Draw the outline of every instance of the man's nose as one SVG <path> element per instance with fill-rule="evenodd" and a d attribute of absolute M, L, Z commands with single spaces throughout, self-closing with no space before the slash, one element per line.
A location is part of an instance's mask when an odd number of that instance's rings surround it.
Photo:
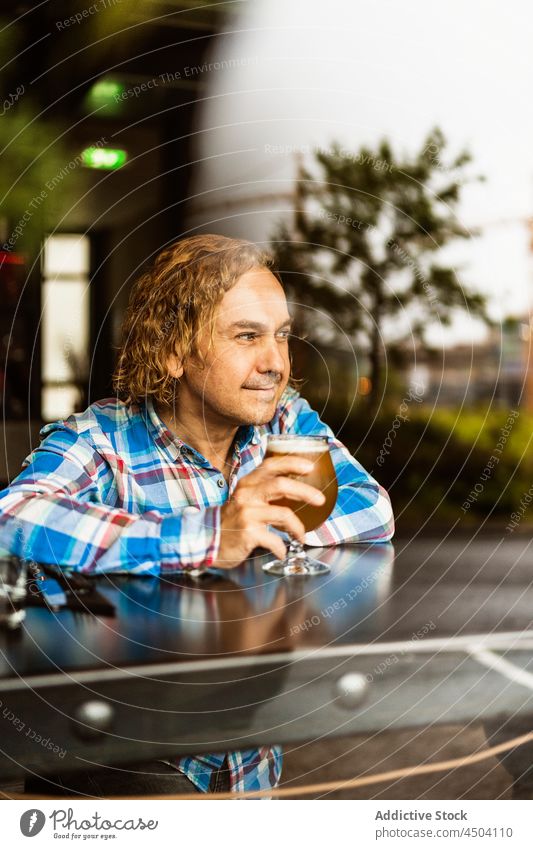
<path fill-rule="evenodd" d="M 287 365 L 287 359 L 280 347 L 280 343 L 273 337 L 265 335 L 258 360 L 257 365 L 258 371 L 265 372 L 269 371 L 279 373 L 280 376 L 283 375 Z"/>

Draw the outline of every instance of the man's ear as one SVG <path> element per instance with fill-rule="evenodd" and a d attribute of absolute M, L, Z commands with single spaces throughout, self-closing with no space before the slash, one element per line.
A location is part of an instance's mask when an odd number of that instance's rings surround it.
<path fill-rule="evenodd" d="M 182 362 L 176 354 L 174 354 L 169 356 L 167 360 L 167 368 L 172 377 L 179 379 L 183 374 L 184 369 L 183 368 Z"/>

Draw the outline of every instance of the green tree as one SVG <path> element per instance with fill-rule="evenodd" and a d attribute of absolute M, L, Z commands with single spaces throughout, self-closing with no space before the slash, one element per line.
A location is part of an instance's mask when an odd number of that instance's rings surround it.
<path fill-rule="evenodd" d="M 455 215 L 464 182 L 481 179 L 467 174 L 471 158 L 466 150 L 451 158 L 446 153 L 446 140 L 440 129 L 434 128 L 415 155 L 396 155 L 387 140 L 382 140 L 375 149 L 364 147 L 354 154 L 334 143 L 329 150 L 318 150 L 308 168 L 299 162 L 294 221 L 279 223 L 271 242 L 295 318 L 295 334 L 318 346 L 326 341 L 338 342 L 345 334 L 367 353 L 370 365 L 371 403 L 375 406 L 383 388 L 385 353 L 397 353 L 408 338 L 427 346 L 429 329 L 437 323 L 449 325 L 455 313 L 465 311 L 487 320 L 484 297 L 470 290 L 458 278 L 455 269 L 438 261 L 438 252 L 451 241 L 472 237 Z"/>
<path fill-rule="evenodd" d="M 42 238 L 46 230 L 54 227 L 79 192 L 83 175 L 75 174 L 73 179 L 61 180 L 61 189 L 54 193 L 47 187 L 46 183 L 67 166 L 72 157 L 65 139 L 66 127 L 56 119 L 46 119 L 38 94 L 38 85 L 32 88 L 19 81 L 14 71 L 18 66 L 17 53 L 25 45 L 21 25 L 9 25 L 5 18 L 0 18 L 0 89 L 2 96 L 0 107 L 0 156 L 2 164 L 0 171 L 0 248 L 5 240 L 8 250 L 22 251 L 27 257 L 29 267 L 39 252 Z"/>

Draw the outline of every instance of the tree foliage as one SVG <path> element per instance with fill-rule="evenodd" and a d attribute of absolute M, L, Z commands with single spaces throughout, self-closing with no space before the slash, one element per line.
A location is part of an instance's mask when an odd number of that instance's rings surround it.
<path fill-rule="evenodd" d="M 334 143 L 329 150 L 317 150 L 312 164 L 299 166 L 293 222 L 280 222 L 271 242 L 296 321 L 296 335 L 305 337 L 311 344 L 337 343 L 347 337 L 368 354 L 374 399 L 381 390 L 386 353 L 397 352 L 407 340 L 429 346 L 432 326 L 449 324 L 456 313 L 465 311 L 487 320 L 484 297 L 470 289 L 458 276 L 457 271 L 438 256 L 443 247 L 456 240 L 470 238 L 473 234 L 459 222 L 456 212 L 464 183 L 480 177 L 469 177 L 470 154 L 464 150 L 454 157 L 447 155 L 445 136 L 435 127 L 414 155 L 395 153 L 387 140 L 382 140 L 374 149 L 364 146 L 355 154 Z"/>

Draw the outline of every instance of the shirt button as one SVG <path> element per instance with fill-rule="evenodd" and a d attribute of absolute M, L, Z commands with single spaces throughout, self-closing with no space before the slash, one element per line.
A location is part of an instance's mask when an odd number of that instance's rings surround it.
<path fill-rule="evenodd" d="M 217 481 L 217 485 L 221 488 L 225 487 L 225 481 L 223 478 L 219 478 Z"/>

